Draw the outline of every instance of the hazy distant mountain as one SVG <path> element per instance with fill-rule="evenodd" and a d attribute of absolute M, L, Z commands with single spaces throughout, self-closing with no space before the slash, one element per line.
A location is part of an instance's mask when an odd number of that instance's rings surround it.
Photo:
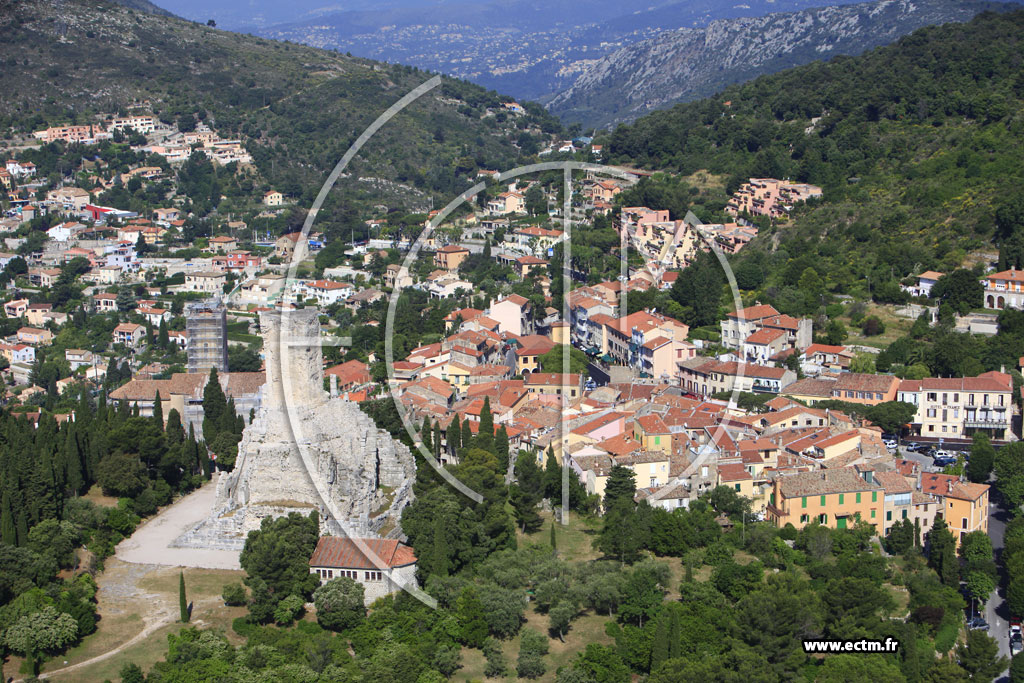
<path fill-rule="evenodd" d="M 115 3 L 131 9 L 159 16 L 174 16 L 173 13 L 146 0 L 111 0 Z"/>
<path fill-rule="evenodd" d="M 619 0 L 593 0 L 585 4 L 574 0 L 494 0 L 477 3 L 463 1 L 406 7 L 376 7 L 372 10 L 339 12 L 256 30 L 258 34 L 351 53 L 360 56 L 413 65 L 463 78 L 522 98 L 537 99 L 569 87 L 587 64 L 618 49 L 678 27 L 702 27 L 715 20 L 803 9 L 821 4 L 828 0 L 748 0 L 734 4 L 713 0 L 658 0 L 630 5 Z M 856 0 L 836 0 L 831 4 L 845 4 Z M 179 3 L 196 0 L 174 0 Z"/>
<path fill-rule="evenodd" d="M 649 111 L 713 94 L 729 84 L 840 54 L 854 55 L 888 43 L 923 26 L 953 22 L 966 22 L 984 10 L 1006 11 L 1020 8 L 1019 4 L 980 2 L 973 0 L 881 0 L 883 1 L 715 21 L 703 28 L 680 28 L 620 49 L 594 61 L 582 64 L 574 83 L 546 103 L 550 110 L 567 122 L 579 121 L 588 126 L 603 126 L 634 119 Z"/>

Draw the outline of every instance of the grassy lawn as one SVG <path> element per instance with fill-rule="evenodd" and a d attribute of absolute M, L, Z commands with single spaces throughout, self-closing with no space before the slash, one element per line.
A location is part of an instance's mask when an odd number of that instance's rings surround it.
<path fill-rule="evenodd" d="M 53 678 L 71 681 L 99 681 L 117 678 L 121 666 L 128 661 L 133 661 L 146 670 L 163 658 L 167 648 L 167 635 L 183 627 L 178 621 L 178 568 L 131 565 L 112 558 L 107 561 L 107 570 L 97 576 L 100 620 L 97 631 L 62 656 L 44 664 L 44 669 Z M 232 621 L 246 613 L 246 607 L 226 607 L 220 596 L 224 584 L 241 580 L 245 573 L 238 571 L 185 568 L 186 596 L 193 605 L 191 624 L 203 628 L 216 628 L 224 630 L 235 645 L 243 640 L 230 630 Z M 59 671 L 65 661 L 70 665 L 86 661 L 110 651 L 135 637 L 147 627 L 153 630 L 143 638 L 110 657 L 64 674 Z"/>
<path fill-rule="evenodd" d="M 92 502 L 97 506 L 108 507 L 116 507 L 119 500 L 115 497 L 103 495 L 101 487 L 97 484 L 94 484 L 86 494 L 81 497 Z"/>
<path fill-rule="evenodd" d="M 584 517 L 574 514 L 570 514 L 568 525 L 556 525 L 556 544 L 560 558 L 570 562 L 598 560 L 602 555 L 592 547 L 592 541 L 596 538 L 601 526 L 601 520 Z M 522 543 L 530 543 L 548 545 L 550 541 L 550 530 L 553 520 L 553 513 L 541 512 L 541 516 L 543 520 L 540 530 L 532 534 L 523 534 L 517 530 L 517 542 Z"/>
<path fill-rule="evenodd" d="M 853 325 L 847 316 L 842 316 L 841 320 L 847 327 L 849 335 L 844 343 L 848 345 L 855 344 L 883 349 L 898 338 L 906 335 L 915 321 L 904 318 L 895 315 L 893 306 L 868 303 L 865 318 L 875 315 L 882 321 L 885 327 L 885 332 L 879 335 L 868 337 L 862 335 L 859 327 Z"/>

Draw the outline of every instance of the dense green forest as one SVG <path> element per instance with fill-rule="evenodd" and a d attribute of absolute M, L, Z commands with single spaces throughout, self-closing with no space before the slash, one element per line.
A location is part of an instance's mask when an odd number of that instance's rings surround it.
<path fill-rule="evenodd" d="M 769 300 L 788 297 L 806 268 L 815 268 L 827 291 L 865 298 L 909 275 L 929 268 L 946 272 L 961 265 L 970 253 L 1014 249 L 1024 237 L 1019 149 L 1024 143 L 1024 77 L 1021 70 L 1024 12 L 1004 14 L 983 13 L 969 23 L 923 28 L 891 45 L 858 57 L 837 57 L 731 87 L 711 98 L 655 113 L 615 130 L 605 139 L 611 160 L 689 176 L 702 168 L 724 179 L 724 189 L 715 194 L 668 176 L 644 181 L 628 201 L 659 201 L 679 214 L 694 203 L 703 220 L 724 220 L 724 199 L 749 177 L 789 178 L 823 186 L 824 200 L 795 208 L 792 220 L 783 227 L 762 223 L 762 236 L 736 260 L 736 269 L 746 267 L 745 287 Z"/>

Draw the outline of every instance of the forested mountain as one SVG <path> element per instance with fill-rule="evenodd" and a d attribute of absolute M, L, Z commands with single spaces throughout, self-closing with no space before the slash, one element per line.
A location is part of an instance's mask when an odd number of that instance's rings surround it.
<path fill-rule="evenodd" d="M 1019 191 L 1024 174 L 1017 151 L 1024 143 L 1023 11 L 1005 14 L 984 13 L 969 23 L 925 28 L 871 53 L 803 66 L 728 88 L 714 97 L 648 115 L 632 125 L 621 126 L 606 139 L 611 159 L 689 175 L 702 168 L 720 176 L 727 191 L 699 206 L 704 219 L 721 218 L 725 197 L 749 176 L 769 176 L 810 182 L 824 187 L 824 200 L 798 208 L 789 224 L 767 228 L 737 262 L 742 287 L 793 311 L 803 299 L 797 283 L 808 267 L 817 271 L 827 292 L 879 297 L 894 290 L 899 279 L 929 268 L 946 272 L 965 263 L 973 251 L 974 261 L 990 260 L 1001 246 L 1004 262 L 1019 263 L 1024 233 L 1024 198 Z M 660 202 L 684 212 L 695 192 L 683 180 L 668 178 L 644 183 L 627 202 Z"/>
<path fill-rule="evenodd" d="M 682 27 L 621 48 L 584 66 L 575 79 L 546 104 L 566 122 L 579 122 L 587 126 L 602 126 L 634 119 L 653 110 L 711 95 L 725 86 L 765 74 L 841 54 L 855 55 L 890 42 L 923 26 L 968 20 L 984 10 L 1010 11 L 1020 5 L 969 0 L 885 0 L 851 5 L 820 7 L 791 12 L 717 20 L 702 28 Z"/>
<path fill-rule="evenodd" d="M 13 95 L 0 99 L 0 129 L 9 137 L 58 123 L 89 122 L 93 114 L 126 111 L 131 105 L 148 105 L 164 122 L 195 113 L 225 138 L 242 138 L 264 180 L 307 206 L 329 171 L 367 125 L 405 94 L 431 76 L 414 68 L 382 64 L 326 51 L 227 32 L 170 17 L 157 16 L 94 0 L 0 0 L 0 88 Z M 424 208 L 433 192 L 448 197 L 468 186 L 478 167 L 511 167 L 519 156 L 534 152 L 543 130 L 558 131 L 558 122 L 538 106 L 530 105 L 528 115 L 505 121 L 503 116 L 485 116 L 488 107 L 499 107 L 499 95 L 463 82 L 448 80 L 387 124 L 348 168 L 357 176 L 386 178 L 391 183 L 358 183 L 362 192 L 345 206 L 359 199 Z M 329 228 L 336 213 L 326 210 L 321 218 Z"/>

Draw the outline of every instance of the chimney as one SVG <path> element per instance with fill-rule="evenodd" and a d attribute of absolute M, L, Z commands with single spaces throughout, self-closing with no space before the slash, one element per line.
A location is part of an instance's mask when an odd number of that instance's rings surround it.
<path fill-rule="evenodd" d="M 947 481 L 947 493 L 951 493 L 952 491 L 953 485 L 952 481 Z"/>
<path fill-rule="evenodd" d="M 333 374 L 330 377 L 330 394 L 331 398 L 338 398 L 338 379 L 337 375 Z"/>

